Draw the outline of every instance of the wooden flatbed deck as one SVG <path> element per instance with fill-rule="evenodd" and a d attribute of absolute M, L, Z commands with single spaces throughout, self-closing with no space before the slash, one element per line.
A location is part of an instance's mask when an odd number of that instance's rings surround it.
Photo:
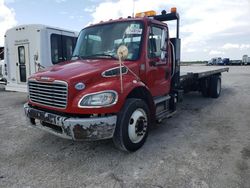
<path fill-rule="evenodd" d="M 206 77 L 211 75 L 229 71 L 229 69 L 228 67 L 210 66 L 194 65 L 190 65 L 192 66 L 181 66 L 180 69 L 180 77 L 181 81 L 186 80 L 184 79 L 194 78 L 198 79 L 201 78 Z"/>

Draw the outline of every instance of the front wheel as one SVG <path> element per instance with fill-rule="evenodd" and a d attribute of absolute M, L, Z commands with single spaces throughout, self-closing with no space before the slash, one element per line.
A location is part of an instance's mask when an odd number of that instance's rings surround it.
<path fill-rule="evenodd" d="M 120 149 L 132 152 L 137 150 L 142 147 L 146 140 L 148 133 L 148 129 L 150 121 L 149 109 L 147 105 L 144 101 L 140 99 L 131 98 L 126 101 L 124 106 L 120 112 L 119 111 L 118 118 L 116 128 L 113 139 L 114 144 Z"/>

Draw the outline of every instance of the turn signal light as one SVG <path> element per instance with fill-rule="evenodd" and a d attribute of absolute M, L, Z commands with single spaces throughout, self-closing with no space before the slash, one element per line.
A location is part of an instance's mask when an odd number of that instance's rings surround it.
<path fill-rule="evenodd" d="M 176 13 L 177 12 L 177 8 L 176 7 L 172 7 L 171 9 L 171 13 Z"/>
<path fill-rule="evenodd" d="M 152 11 L 140 12 L 142 13 L 137 13 L 135 17 L 137 18 L 140 17 L 149 16 L 147 17 L 151 16 L 155 16 L 156 15 L 156 11 L 150 10 Z"/>

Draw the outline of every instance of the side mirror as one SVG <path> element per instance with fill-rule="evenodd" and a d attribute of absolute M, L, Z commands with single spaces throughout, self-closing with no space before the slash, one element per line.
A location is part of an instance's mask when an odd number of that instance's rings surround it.
<path fill-rule="evenodd" d="M 168 56 L 167 51 L 167 31 L 166 30 L 162 30 L 161 43 L 161 60 L 165 60 L 167 57 Z"/>
<path fill-rule="evenodd" d="M 167 51 L 167 47 L 165 46 L 167 46 L 166 43 L 167 39 L 166 41 L 167 37 L 167 35 L 165 30 L 162 30 L 161 43 L 161 50 L 163 51 Z"/>
<path fill-rule="evenodd" d="M 168 54 L 167 51 L 161 51 L 161 60 L 164 60 L 168 58 Z"/>

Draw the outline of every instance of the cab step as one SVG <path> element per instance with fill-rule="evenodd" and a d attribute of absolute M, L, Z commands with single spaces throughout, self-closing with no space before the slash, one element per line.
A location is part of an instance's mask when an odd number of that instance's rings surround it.
<path fill-rule="evenodd" d="M 164 96 L 163 96 L 155 98 L 154 101 L 156 108 L 156 121 L 160 123 L 163 119 L 169 118 L 173 116 L 173 115 L 176 111 L 176 109 L 174 105 L 173 106 L 174 102 L 172 101 L 175 101 L 174 96 L 168 95 Z"/>

